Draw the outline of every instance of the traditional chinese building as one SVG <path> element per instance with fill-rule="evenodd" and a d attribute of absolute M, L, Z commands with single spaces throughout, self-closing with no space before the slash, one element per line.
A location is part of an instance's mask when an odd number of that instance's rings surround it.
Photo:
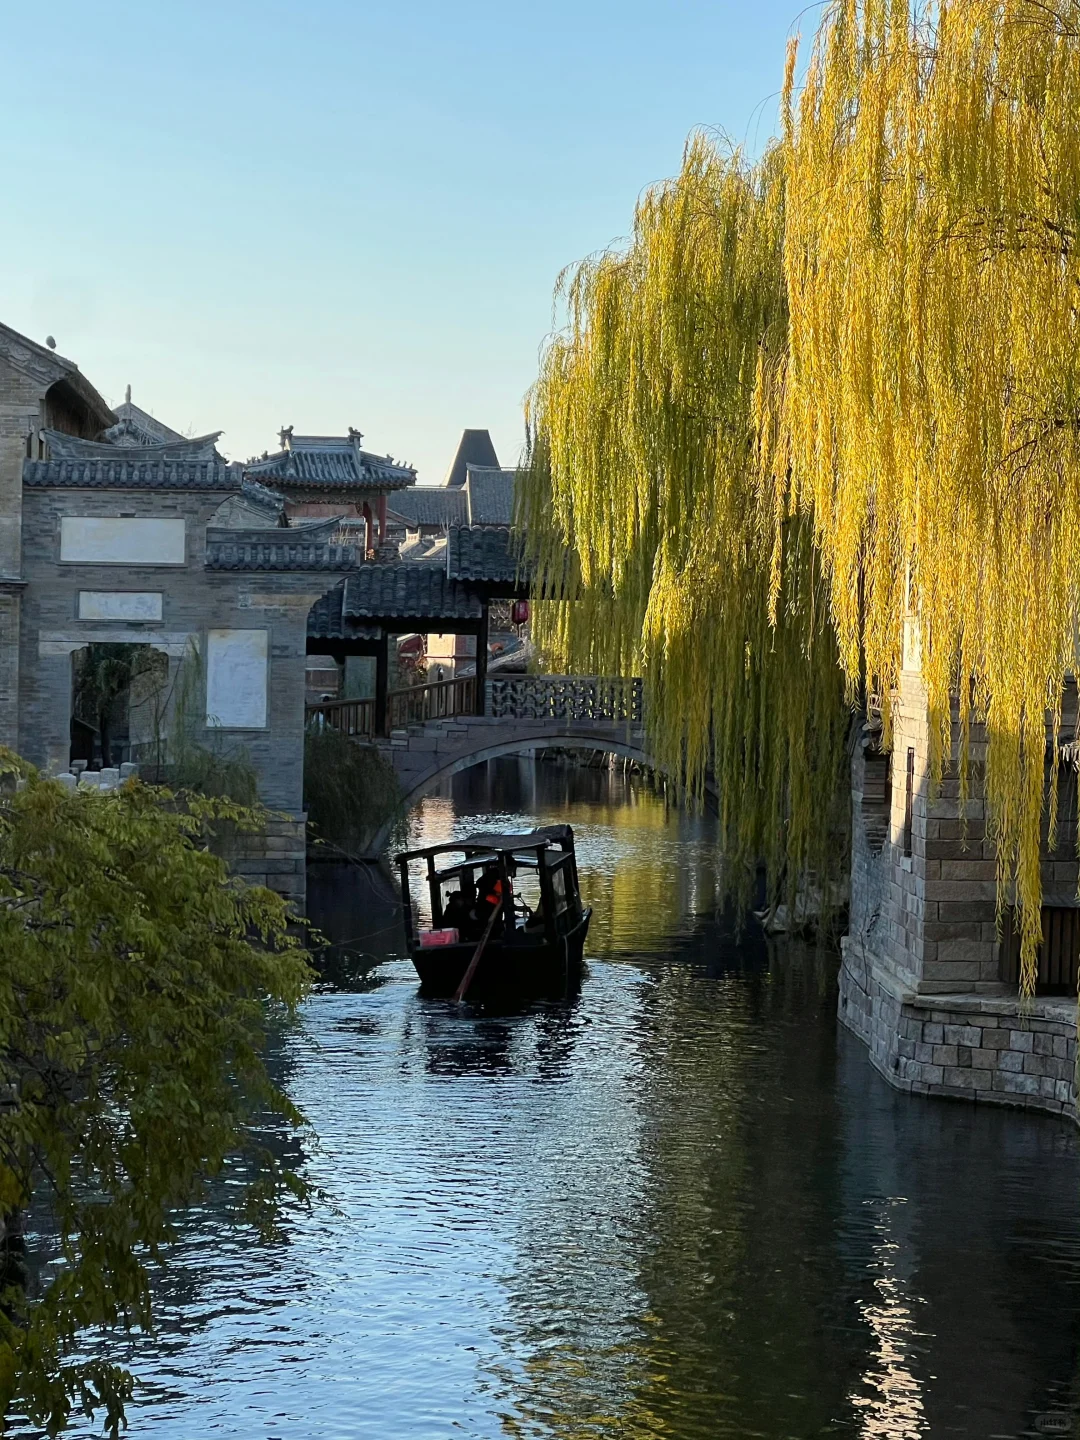
<path fill-rule="evenodd" d="M 246 476 L 284 495 L 288 519 L 333 518 L 365 522 L 363 553 L 372 558 L 387 544 L 387 499 L 390 494 L 415 485 L 415 469 L 361 448 L 362 434 L 351 427 L 345 437 L 303 435 L 297 437 L 290 426 L 280 432 L 280 451 L 249 461 L 245 468 Z"/>
<path fill-rule="evenodd" d="M 279 817 L 236 858 L 236 869 L 301 901 L 306 883 L 303 784 L 306 670 L 309 653 L 325 654 L 332 666 L 363 657 L 374 666 L 373 734 L 386 732 L 390 648 L 396 635 L 421 628 L 464 633 L 477 642 L 476 704 L 483 704 L 490 585 L 476 568 L 495 554 L 500 575 L 511 568 L 508 527 L 449 526 L 443 555 L 434 563 L 404 563 L 387 537 L 387 499 L 414 486 L 413 468 L 363 449 L 356 429 L 341 437 L 281 435 L 281 449 L 246 465 L 228 462 L 217 449 L 218 434 L 186 438 L 133 403 L 130 392 L 114 412 L 70 361 L 0 325 L 0 740 L 48 772 L 63 772 L 79 755 L 92 766 L 126 760 L 149 764 L 193 748 L 223 763 L 239 758 L 255 775 L 260 797 Z M 108 739 L 85 704 L 86 678 L 97 658 L 140 657 L 125 690 L 108 700 Z"/>

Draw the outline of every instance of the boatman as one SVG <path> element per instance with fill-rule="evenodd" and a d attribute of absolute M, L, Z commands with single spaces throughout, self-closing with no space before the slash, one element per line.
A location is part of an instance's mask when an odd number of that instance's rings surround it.
<path fill-rule="evenodd" d="M 479 920 L 486 924 L 492 910 L 501 904 L 503 899 L 503 884 L 497 862 L 488 862 L 482 873 L 478 891 L 476 912 Z"/>

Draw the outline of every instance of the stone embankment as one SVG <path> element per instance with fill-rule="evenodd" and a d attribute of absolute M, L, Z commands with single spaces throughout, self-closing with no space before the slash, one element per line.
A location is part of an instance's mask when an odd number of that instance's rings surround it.
<path fill-rule="evenodd" d="M 858 940 L 848 936 L 843 942 L 845 962 L 840 973 L 840 1019 L 868 1045 L 870 1061 L 895 1087 L 915 1093 L 962 1098 L 1071 1115 L 1076 1114 L 1077 1001 L 1072 997 L 1042 997 L 1026 1001 L 1019 997 L 971 994 L 924 994 L 900 991 L 872 965 Z"/>

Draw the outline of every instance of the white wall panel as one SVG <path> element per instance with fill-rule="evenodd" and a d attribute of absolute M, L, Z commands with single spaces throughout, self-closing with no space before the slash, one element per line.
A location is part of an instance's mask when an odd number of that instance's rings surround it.
<path fill-rule="evenodd" d="M 65 516 L 61 520 L 61 537 L 60 558 L 62 562 L 74 562 L 147 566 L 160 565 L 183 565 L 185 561 L 185 521 L 180 518 L 130 518 Z"/>
<path fill-rule="evenodd" d="M 211 629 L 207 637 L 207 724 L 214 727 L 240 729 L 266 728 L 267 718 L 269 632 L 263 629 Z"/>
<path fill-rule="evenodd" d="M 82 620 L 105 620 L 160 621 L 163 615 L 163 597 L 161 592 L 138 592 L 80 591 L 78 597 L 78 618 Z"/>

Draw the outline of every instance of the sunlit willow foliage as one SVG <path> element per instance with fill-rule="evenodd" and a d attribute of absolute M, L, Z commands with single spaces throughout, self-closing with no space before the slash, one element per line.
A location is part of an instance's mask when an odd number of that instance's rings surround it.
<path fill-rule="evenodd" d="M 794 47 L 789 51 L 782 140 L 755 166 L 694 140 L 679 179 L 645 195 L 628 251 L 588 261 L 566 283 L 570 326 L 549 345 L 529 406 L 532 442 L 522 513 L 542 582 L 567 602 L 539 615 L 542 642 L 568 660 L 627 669 L 641 663 L 652 684 L 657 742 L 668 761 L 686 752 L 693 781 L 711 740 L 742 845 L 791 814 L 784 845 L 790 860 L 809 854 L 826 816 L 830 750 L 842 733 L 833 684 L 836 653 L 852 700 L 865 688 L 887 696 L 899 681 L 905 614 L 918 615 L 931 716 L 933 781 L 950 755 L 952 706 L 959 707 L 962 784 L 971 722 L 986 722 L 985 796 L 999 859 L 999 902 L 1021 907 L 1024 985 L 1031 987 L 1040 930 L 1040 824 L 1054 825 L 1058 729 L 1065 676 L 1075 670 L 1080 549 L 1080 5 L 1074 0 L 950 0 L 913 13 L 907 0 L 843 0 L 826 11 L 796 104 Z M 763 567 L 770 569 L 776 636 L 764 624 Z M 793 735 L 791 706 L 819 722 Z M 565 567 L 564 547 L 580 556 L 580 576 Z M 799 773 L 809 792 L 786 792 Z"/>
<path fill-rule="evenodd" d="M 716 780 L 728 878 L 744 894 L 755 861 L 766 858 L 775 893 L 813 872 L 825 881 L 845 822 L 841 783 L 848 718 L 827 600 L 805 515 L 776 516 L 775 489 L 761 480 L 754 397 L 784 355 L 787 325 L 782 249 L 784 218 L 782 154 L 773 149 L 758 166 L 699 137 L 690 142 L 679 179 L 644 194 L 628 249 L 591 258 L 562 281 L 570 324 L 549 346 L 528 406 L 531 446 L 519 514 L 545 602 L 536 607 L 534 636 L 551 663 L 593 673 L 642 673 L 646 679 L 652 744 L 658 763 L 684 778 L 691 796 L 700 796 L 710 767 Z"/>
<path fill-rule="evenodd" d="M 786 272 L 790 310 L 790 349 L 779 473 L 791 475 L 791 502 L 810 515 L 829 579 L 831 611 L 846 672 L 854 675 L 861 660 L 886 691 L 895 684 L 901 663 L 902 618 L 908 605 L 921 617 L 923 667 L 931 710 L 935 777 L 947 752 L 954 695 L 965 736 L 973 717 L 987 722 L 985 793 L 998 850 L 999 904 L 1013 885 L 1020 910 L 1025 985 L 1031 987 L 1040 932 L 1040 829 L 1045 805 L 1054 829 L 1058 730 L 1065 676 L 1075 670 L 1080 570 L 1080 9 L 1075 0 L 951 0 L 913 18 L 906 3 L 843 2 L 819 32 L 795 120 L 789 119 Z"/>
<path fill-rule="evenodd" d="M 0 1211 L 7 1229 L 0 1280 L 0 1421 L 22 1415 L 53 1433 L 64 1428 L 72 1409 L 103 1410 L 110 1432 L 119 1424 L 133 1382 L 119 1367 L 87 1357 L 94 1332 L 151 1323 L 151 1275 L 167 1258 L 179 1214 L 221 1177 L 235 1217 L 271 1234 L 284 1195 L 304 1195 L 304 1183 L 260 1140 L 254 1127 L 273 1117 L 288 1130 L 303 1120 L 263 1065 L 263 1037 L 268 1021 L 295 1008 L 309 980 L 305 954 L 280 897 L 230 879 L 223 862 L 206 849 L 205 828 L 226 818 L 236 826 L 259 827 L 263 816 L 222 799 L 174 795 L 132 780 L 113 792 L 67 791 L 0 750 Z M 25 1208 L 32 1207 L 36 1255 L 29 1279 L 12 1241 Z"/>

